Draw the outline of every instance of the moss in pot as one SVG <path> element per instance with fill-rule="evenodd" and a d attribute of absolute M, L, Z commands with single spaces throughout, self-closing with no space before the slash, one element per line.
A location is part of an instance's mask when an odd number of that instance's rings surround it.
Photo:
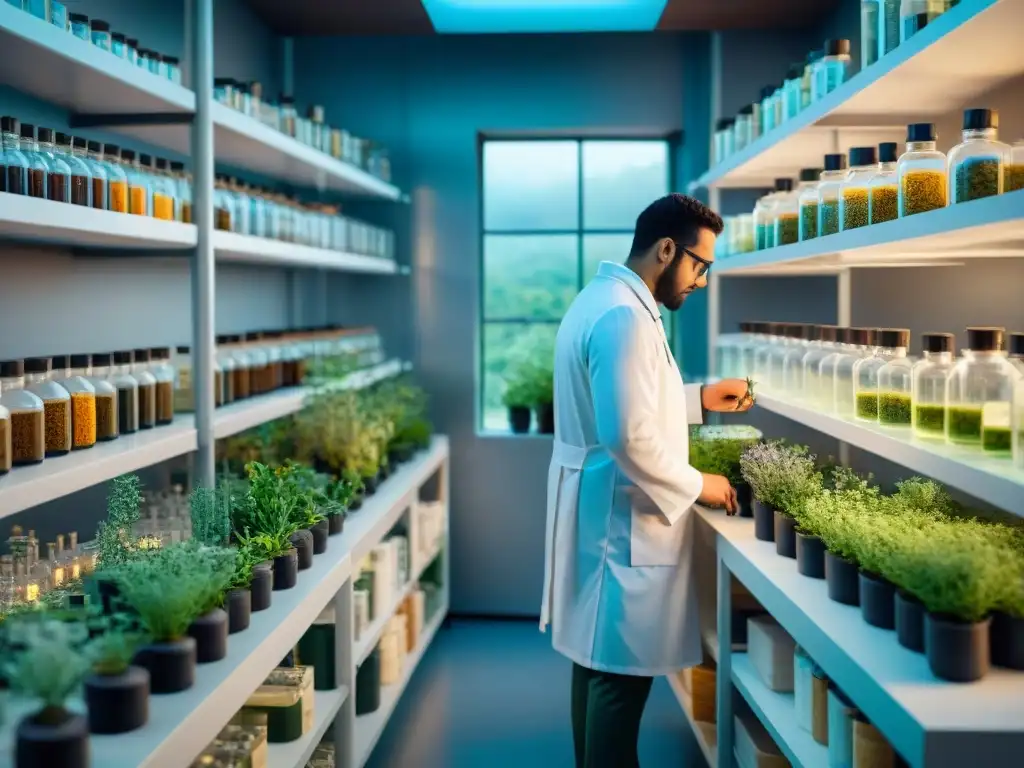
<path fill-rule="evenodd" d="M 98 734 L 115 734 L 128 732 L 144 726 L 148 720 L 148 704 L 150 692 L 150 678 L 147 670 L 132 664 L 135 653 L 145 639 L 143 635 L 134 629 L 128 619 L 121 615 L 114 615 L 102 633 L 88 644 L 87 654 L 91 662 L 92 672 L 83 685 L 90 732 Z"/>

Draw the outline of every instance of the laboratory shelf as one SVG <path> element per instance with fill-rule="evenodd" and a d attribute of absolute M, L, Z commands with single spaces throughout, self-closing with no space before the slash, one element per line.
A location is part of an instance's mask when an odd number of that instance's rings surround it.
<path fill-rule="evenodd" d="M 192 415 L 184 415 L 176 418 L 171 424 L 123 436 L 113 441 L 97 443 L 93 448 L 72 452 L 66 455 L 47 459 L 40 464 L 12 469 L 8 474 L 0 478 L 0 517 L 4 517 L 76 492 L 127 473 L 197 450 L 197 435 Z"/>
<path fill-rule="evenodd" d="M 960 768 L 965 765 L 1011 765 L 1024 749 L 1024 687 L 1020 673 L 995 668 L 980 681 L 968 684 L 953 684 L 936 679 L 929 670 L 926 657 L 899 646 L 894 633 L 866 624 L 858 609 L 829 600 L 825 581 L 800 576 L 794 560 L 777 555 L 774 544 L 755 539 L 753 521 L 697 506 L 698 515 L 717 532 L 717 552 L 723 566 L 736 577 L 882 733 L 912 768 Z M 744 657 L 733 653 L 733 665 Z M 736 685 L 744 685 L 742 671 Z"/>
<path fill-rule="evenodd" d="M 959 204 L 928 212 L 789 245 L 721 258 L 716 263 L 717 275 L 763 275 L 826 274 L 853 267 L 877 267 L 940 264 L 953 264 L 973 258 L 1016 257 L 1024 256 L 1024 189 L 994 197 Z"/>
<path fill-rule="evenodd" d="M 148 250 L 185 250 L 196 247 L 197 228 L 193 225 L 101 210 L 20 195 L 0 193 L 0 239 L 81 248 Z M 0 10 L 12 7 L 0 2 Z"/>
<path fill-rule="evenodd" d="M 980 455 L 980 451 L 951 446 L 938 442 L 934 445 L 912 439 L 909 430 L 889 429 L 843 418 L 769 394 L 758 394 L 758 406 L 912 470 L 919 474 L 939 480 L 945 484 L 1018 516 L 1024 517 L 1024 471 L 1015 469 L 1009 459 L 995 459 Z"/>
<path fill-rule="evenodd" d="M 229 232 L 216 231 L 213 236 L 214 247 L 217 261 L 282 266 L 286 267 L 309 268 L 360 273 L 385 274 L 395 274 L 399 270 L 394 260 L 358 254 L 318 248 L 266 238 L 242 235 Z"/>
<path fill-rule="evenodd" d="M 771 735 L 775 742 L 794 768 L 826 768 L 828 761 L 827 747 L 816 742 L 810 732 L 804 730 L 797 725 L 793 693 L 772 692 L 758 677 L 746 654 L 733 654 L 731 668 L 733 682 L 753 711 Z"/>
<path fill-rule="evenodd" d="M 861 144 L 876 144 L 887 133 L 889 140 L 902 140 L 907 123 L 924 121 L 971 105 L 966 103 L 1024 72 L 1024 47 L 1020 44 L 1019 31 L 1024 25 L 1024 4 L 1016 0 L 962 0 L 959 5 L 944 13 L 903 44 L 797 115 L 704 173 L 690 187 L 770 187 L 775 176 L 793 177 L 801 167 L 820 167 L 822 155 L 836 151 L 837 138 L 841 149 Z M 975 51 L 979 54 L 965 56 L 963 51 Z"/>
<path fill-rule="evenodd" d="M 216 102 L 211 105 L 215 134 L 215 156 L 218 163 L 222 163 L 291 183 L 296 186 L 397 201 L 402 196 L 399 189 L 348 163 L 340 161 L 225 105 Z"/>
<path fill-rule="evenodd" d="M 260 425 L 299 412 L 308 397 L 317 391 L 317 387 L 308 386 L 285 389 L 241 401 L 217 409 L 215 414 L 214 433 L 216 439 L 221 439 Z M 324 385 L 323 389 L 361 389 L 383 380 L 397 375 L 408 368 L 401 360 L 393 359 L 349 374 L 337 383 Z"/>
<path fill-rule="evenodd" d="M 268 744 L 266 765 L 275 768 L 305 768 L 309 759 L 333 722 L 349 694 L 348 689 L 343 686 L 335 690 L 315 690 L 314 715 L 315 721 L 314 728 L 293 742 Z"/>
<path fill-rule="evenodd" d="M 446 599 L 426 624 L 421 635 L 417 648 L 405 657 L 401 678 L 394 684 L 382 688 L 379 708 L 374 712 L 356 717 L 353 748 L 354 756 L 352 763 L 356 768 L 362 768 L 370 757 L 399 700 L 421 660 L 444 620 L 448 610 L 448 603 Z"/>
<path fill-rule="evenodd" d="M 696 740 L 709 768 L 717 768 L 717 730 L 715 724 L 698 721 L 694 718 L 691 693 L 685 689 L 678 673 L 665 676 L 670 687 L 681 707 L 693 731 Z"/>

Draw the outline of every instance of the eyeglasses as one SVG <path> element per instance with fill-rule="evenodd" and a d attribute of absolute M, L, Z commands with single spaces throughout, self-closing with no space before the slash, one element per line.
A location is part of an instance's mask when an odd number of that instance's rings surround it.
<path fill-rule="evenodd" d="M 713 262 L 705 259 L 677 242 L 673 241 L 678 255 L 678 251 L 681 251 L 699 263 L 697 274 L 697 278 L 704 277 L 710 272 Z"/>

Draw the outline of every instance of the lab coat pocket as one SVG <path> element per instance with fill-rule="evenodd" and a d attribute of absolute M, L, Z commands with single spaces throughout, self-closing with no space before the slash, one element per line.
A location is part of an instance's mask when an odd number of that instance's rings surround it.
<path fill-rule="evenodd" d="M 643 566 L 679 566 L 684 528 L 682 524 L 668 525 L 654 503 L 638 487 L 625 488 L 630 502 L 630 565 L 634 567 Z"/>

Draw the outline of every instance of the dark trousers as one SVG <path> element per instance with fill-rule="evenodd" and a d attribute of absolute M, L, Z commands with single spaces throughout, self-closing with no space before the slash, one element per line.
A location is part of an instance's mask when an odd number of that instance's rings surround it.
<path fill-rule="evenodd" d="M 592 670 L 573 664 L 571 706 L 576 768 L 639 768 L 637 745 L 641 720 L 654 678 L 615 674 Z"/>

